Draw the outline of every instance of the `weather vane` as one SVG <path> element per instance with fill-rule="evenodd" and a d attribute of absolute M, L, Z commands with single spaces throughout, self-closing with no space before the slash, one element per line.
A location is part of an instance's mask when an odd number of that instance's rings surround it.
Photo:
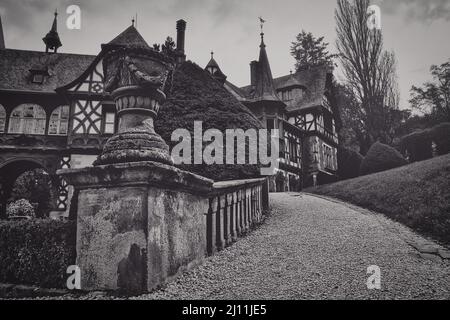
<path fill-rule="evenodd" d="M 263 26 L 266 21 L 267 20 L 265 20 L 260 16 L 259 18 L 261 30 L 262 33 L 263 31 Z"/>

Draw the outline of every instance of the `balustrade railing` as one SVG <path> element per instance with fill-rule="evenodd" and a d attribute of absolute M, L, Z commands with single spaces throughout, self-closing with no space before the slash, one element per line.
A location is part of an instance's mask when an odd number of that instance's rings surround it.
<path fill-rule="evenodd" d="M 268 208 L 268 187 L 266 178 L 223 182 L 214 183 L 212 192 L 209 197 L 209 207 L 206 217 L 207 255 L 211 255 L 221 250 L 230 245 L 262 221 L 264 214 Z"/>

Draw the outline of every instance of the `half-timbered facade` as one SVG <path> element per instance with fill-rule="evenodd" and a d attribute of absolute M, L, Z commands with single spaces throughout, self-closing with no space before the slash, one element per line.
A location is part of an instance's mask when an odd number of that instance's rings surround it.
<path fill-rule="evenodd" d="M 103 63 L 103 48 L 96 56 L 56 52 L 62 44 L 57 32 L 57 18 L 56 14 L 50 30 L 44 38 L 45 51 L 34 51 L 7 49 L 1 36 L 0 41 L 0 141 L 0 216 L 5 214 L 7 201 L 15 181 L 23 172 L 38 168 L 44 169 L 51 177 L 53 215 L 68 215 L 72 192 L 69 186 L 55 174 L 57 170 L 63 168 L 78 168 L 92 165 L 101 151 L 105 143 L 116 131 L 118 126 L 115 107 L 109 95 L 104 92 Z M 272 191 L 298 190 L 306 184 L 318 183 L 334 176 L 337 169 L 336 158 L 337 141 L 332 109 L 330 105 L 330 87 L 332 83 L 332 73 L 322 68 L 297 73 L 273 79 L 263 37 L 261 33 L 260 58 L 251 63 L 251 85 L 239 88 L 229 82 L 213 57 L 205 69 L 236 98 L 248 107 L 268 129 L 280 129 L 281 156 L 279 160 L 279 170 L 273 181 Z M 129 44 L 148 47 L 148 45 L 132 24 L 107 45 Z M 177 23 L 177 48 L 172 53 L 179 62 L 185 60 L 184 41 L 186 23 L 180 19 Z"/>
<path fill-rule="evenodd" d="M 335 181 L 337 172 L 337 151 L 338 141 L 333 110 L 333 75 L 332 70 L 327 67 L 323 66 L 298 71 L 282 77 L 273 78 L 271 72 L 264 41 L 264 34 L 261 33 L 260 55 L 259 60 L 250 62 L 250 85 L 240 88 L 228 81 L 216 61 L 212 57 L 205 69 L 212 74 L 214 78 L 223 83 L 225 88 L 250 109 L 268 129 L 279 129 L 280 141 L 280 156 L 278 173 L 273 177 L 271 187 L 272 191 L 294 191 L 306 186 Z"/>

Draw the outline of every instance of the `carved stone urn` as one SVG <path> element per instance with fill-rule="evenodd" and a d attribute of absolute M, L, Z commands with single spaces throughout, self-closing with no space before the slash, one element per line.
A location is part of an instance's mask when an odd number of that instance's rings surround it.
<path fill-rule="evenodd" d="M 164 91 L 171 81 L 174 63 L 170 58 L 150 48 L 127 45 L 105 45 L 103 49 L 107 51 L 103 60 L 103 64 L 105 79 L 105 91 L 110 93 L 115 102 L 119 123 L 118 132 L 107 141 L 101 154 L 95 163 L 96 166 L 109 164 L 144 161 L 151 161 L 173 165 L 169 152 L 169 147 L 161 137 L 154 131 L 154 120 L 166 98 Z"/>

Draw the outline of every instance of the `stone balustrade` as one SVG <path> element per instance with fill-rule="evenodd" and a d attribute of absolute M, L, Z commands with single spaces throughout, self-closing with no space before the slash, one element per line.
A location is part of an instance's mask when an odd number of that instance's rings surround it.
<path fill-rule="evenodd" d="M 268 195 L 267 178 L 221 182 L 214 183 L 208 202 L 209 206 L 206 215 L 206 241 L 207 255 L 212 255 L 217 251 L 219 251 L 237 241 L 239 237 L 243 236 L 257 224 L 261 222 L 264 211 L 268 209 L 267 199 Z"/>

